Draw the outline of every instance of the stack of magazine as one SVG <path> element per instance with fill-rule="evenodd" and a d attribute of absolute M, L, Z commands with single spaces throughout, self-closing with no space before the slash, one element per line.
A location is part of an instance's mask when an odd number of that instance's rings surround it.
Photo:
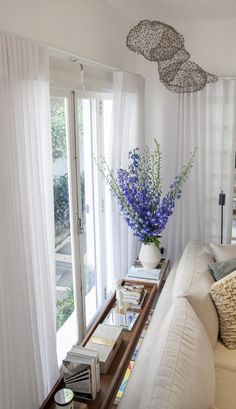
<path fill-rule="evenodd" d="M 99 360 L 98 353 L 92 350 L 76 345 L 75 344 L 69 352 L 68 352 L 66 357 L 63 361 L 63 370 L 64 382 L 66 387 L 71 389 L 74 393 L 80 397 L 94 400 L 96 397 L 100 389 L 100 365 Z"/>
<path fill-rule="evenodd" d="M 158 282 L 161 278 L 162 266 L 164 259 L 161 259 L 161 261 L 156 268 L 148 270 L 144 268 L 138 259 L 134 262 L 134 263 L 129 270 L 128 274 L 128 278 L 142 280 L 153 280 Z"/>

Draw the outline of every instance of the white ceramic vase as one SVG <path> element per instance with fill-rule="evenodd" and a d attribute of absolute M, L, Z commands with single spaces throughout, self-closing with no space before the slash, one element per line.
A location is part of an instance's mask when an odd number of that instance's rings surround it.
<path fill-rule="evenodd" d="M 156 245 L 155 243 L 148 243 L 146 244 L 142 243 L 139 255 L 139 260 L 145 269 L 149 270 L 155 268 L 158 264 L 161 259 L 161 253 L 159 249 Z"/>

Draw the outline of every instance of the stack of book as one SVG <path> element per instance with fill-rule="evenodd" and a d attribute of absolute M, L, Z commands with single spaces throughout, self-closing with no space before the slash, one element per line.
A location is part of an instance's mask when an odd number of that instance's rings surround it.
<path fill-rule="evenodd" d="M 86 348 L 95 351 L 99 354 L 100 370 L 101 374 L 106 374 L 108 371 L 113 359 L 119 348 L 121 344 L 123 339 L 123 335 L 122 328 L 115 326 L 108 326 L 104 324 L 99 324 L 90 338 L 87 344 L 86 343 Z"/>
<path fill-rule="evenodd" d="M 125 302 L 135 305 L 139 305 L 144 296 L 145 291 L 144 286 L 145 285 L 126 284 L 122 287 L 122 292 L 123 296 L 122 301 Z"/>
<path fill-rule="evenodd" d="M 161 259 L 161 261 L 155 269 L 152 269 L 148 270 L 143 267 L 139 260 L 136 260 L 129 270 L 128 273 L 127 278 L 131 279 L 140 280 L 149 280 L 158 282 L 160 280 L 161 276 L 163 263 L 165 259 Z"/>
<path fill-rule="evenodd" d="M 88 349 L 77 345 L 74 345 L 70 351 L 68 352 L 66 357 L 63 361 L 63 373 L 65 386 L 73 391 L 77 395 L 80 397 L 94 400 L 96 397 L 100 389 L 100 366 L 98 353 L 93 350 Z"/>

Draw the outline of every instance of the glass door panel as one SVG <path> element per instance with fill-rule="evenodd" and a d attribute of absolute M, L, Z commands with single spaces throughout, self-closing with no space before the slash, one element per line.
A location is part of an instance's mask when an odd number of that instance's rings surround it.
<path fill-rule="evenodd" d="M 56 313 L 57 335 L 57 342 L 58 362 L 60 363 L 71 346 L 77 339 L 77 333 L 74 309 L 73 269 L 72 262 L 71 235 L 70 210 L 70 204 L 68 174 L 68 156 L 67 152 L 68 130 L 68 98 L 63 96 L 52 96 L 50 101 L 51 105 L 51 126 L 52 144 L 53 166 L 54 211 L 55 233 L 55 253 L 56 275 Z"/>
<path fill-rule="evenodd" d="M 100 98 L 96 95 L 58 90 L 53 90 L 51 100 L 51 122 L 52 138 L 55 232 L 56 295 L 57 299 L 57 339 L 58 361 L 59 365 L 73 344 L 78 341 L 78 333 L 82 339 L 99 308 L 105 300 L 107 292 L 111 290 L 114 277 L 112 273 L 112 250 L 109 246 L 111 239 L 111 228 L 110 205 L 108 198 L 111 194 L 107 190 L 94 162 L 94 157 L 109 156 L 109 144 L 111 123 L 112 101 Z"/>
<path fill-rule="evenodd" d="M 77 105 L 78 131 L 79 151 L 80 173 L 80 191 L 81 213 L 81 227 L 80 231 L 81 235 L 81 250 L 84 290 L 85 303 L 86 321 L 86 326 L 88 326 L 97 311 L 97 296 L 96 273 L 96 258 L 95 235 L 94 195 L 93 158 L 93 138 L 95 137 L 96 127 L 94 122 L 95 118 L 94 115 L 95 101 L 90 99 L 85 99 L 77 98 Z"/>
<path fill-rule="evenodd" d="M 113 249 L 111 244 L 112 242 L 112 234 L 113 234 L 111 221 L 112 209 L 112 196 L 109 188 L 106 184 L 104 187 L 104 198 L 106 209 L 104 216 L 105 231 L 106 239 L 106 256 L 104 261 L 106 262 L 106 272 L 107 270 L 106 279 L 106 291 L 108 294 L 113 290 L 114 286 L 115 277 L 113 269 Z M 105 158 L 111 158 L 111 142 L 112 120 L 112 113 L 113 101 L 110 99 L 104 99 L 103 102 L 103 139 L 103 150 Z"/>

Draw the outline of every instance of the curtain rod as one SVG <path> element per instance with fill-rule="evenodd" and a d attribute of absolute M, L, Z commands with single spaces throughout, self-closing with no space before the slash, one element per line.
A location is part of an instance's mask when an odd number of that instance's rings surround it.
<path fill-rule="evenodd" d="M 43 46 L 48 48 L 48 50 L 52 52 L 52 53 L 64 55 L 71 59 L 71 61 L 76 60 L 79 62 L 95 66 L 99 67 L 98 68 L 113 72 L 114 71 L 119 71 L 119 68 L 100 63 L 91 59 L 90 59 L 83 57 L 77 55 L 55 47 L 53 47 L 46 43 L 38 40 L 32 39 L 30 40 L 35 41 Z M 29 38 L 17 34 L 13 32 L 10 33 L 6 31 L 0 29 L 0 33 L 6 34 L 15 35 L 15 36 L 25 40 L 29 40 Z"/>
<path fill-rule="evenodd" d="M 97 66 L 98 68 L 107 70 L 112 72 L 120 70 L 118 68 L 100 63 L 96 62 L 98 61 L 93 60 L 73 54 L 64 50 L 53 47 L 47 45 L 48 49 L 53 52 L 67 56 L 71 61 L 75 61 L 77 60 L 82 63 L 88 64 L 93 66 Z M 218 79 L 221 80 L 236 80 L 236 77 L 222 77 L 218 76 Z"/>
<path fill-rule="evenodd" d="M 95 66 L 99 68 L 104 70 L 113 72 L 114 71 L 118 71 L 118 68 L 100 63 L 97 62 L 93 60 L 83 57 L 77 55 L 73 53 L 68 52 L 57 48 L 51 47 L 49 45 L 45 45 L 49 48 L 47 49 L 53 53 L 58 54 L 60 54 L 66 56 L 72 61 L 74 61 L 78 60 L 79 63 L 83 63 L 89 65 Z"/>

